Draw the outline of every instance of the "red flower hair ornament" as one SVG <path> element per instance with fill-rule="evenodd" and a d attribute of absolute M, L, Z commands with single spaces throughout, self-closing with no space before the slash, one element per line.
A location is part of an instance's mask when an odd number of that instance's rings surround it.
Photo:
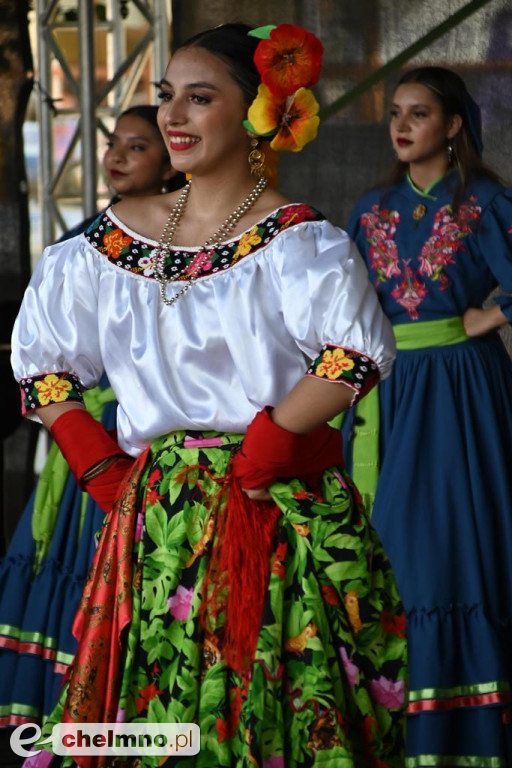
<path fill-rule="evenodd" d="M 300 151 L 304 145 L 316 137 L 320 120 L 318 116 L 319 105 L 309 87 L 317 83 L 321 69 L 323 46 L 317 37 L 301 27 L 285 24 L 270 26 L 254 29 L 248 34 L 261 38 L 254 55 L 254 60 L 262 81 L 257 96 L 251 104 L 244 126 L 250 133 L 262 138 L 271 139 L 270 148 L 278 150 Z"/>

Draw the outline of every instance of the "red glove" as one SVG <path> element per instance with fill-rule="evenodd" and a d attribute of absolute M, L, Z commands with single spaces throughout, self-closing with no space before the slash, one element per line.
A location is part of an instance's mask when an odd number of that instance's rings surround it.
<path fill-rule="evenodd" d="M 110 511 L 120 489 L 123 480 L 135 461 L 124 452 L 102 424 L 94 419 L 87 411 L 80 409 L 72 409 L 59 416 L 51 427 L 51 432 L 78 483 L 79 487 L 89 493 L 99 506 L 105 511 Z M 92 476 L 88 479 L 83 477 L 88 473 Z M 98 473 L 93 472 L 98 465 Z M 105 468 L 101 469 L 104 462 Z"/>
<path fill-rule="evenodd" d="M 333 466 L 344 466 L 341 431 L 332 428 L 325 424 L 306 434 L 298 434 L 290 432 L 274 423 L 270 415 L 272 409 L 268 406 L 258 413 L 248 428 L 240 450 L 235 456 L 232 463 L 234 475 L 238 478 L 242 487 L 246 489 L 267 487 L 279 477 L 295 477 L 307 479 L 312 476 L 317 477 L 319 473 Z"/>

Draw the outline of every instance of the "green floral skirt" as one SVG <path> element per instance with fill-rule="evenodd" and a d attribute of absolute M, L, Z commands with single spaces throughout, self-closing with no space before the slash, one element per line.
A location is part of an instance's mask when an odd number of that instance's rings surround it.
<path fill-rule="evenodd" d="M 227 667 L 223 658 L 222 619 L 212 631 L 206 631 L 200 617 L 203 584 L 223 504 L 211 505 L 242 435 L 177 432 L 153 443 L 135 488 L 136 510 L 131 538 L 131 618 L 122 632 L 121 680 L 117 697 L 117 720 L 136 722 L 196 722 L 201 728 L 201 751 L 194 757 L 169 758 L 165 765 L 186 768 L 305 768 L 320 766 L 327 768 L 401 768 L 403 764 L 406 668 L 405 619 L 390 566 L 350 478 L 340 469 L 327 470 L 313 493 L 299 480 L 275 483 L 269 490 L 281 513 L 269 565 L 269 577 L 255 658 L 246 674 L 240 675 Z M 85 717 L 80 708 L 91 692 L 84 683 L 74 695 L 74 719 Z M 135 764 L 155 768 L 163 758 L 143 756 Z M 108 535 L 110 525 L 122 530 L 122 522 L 107 518 L 101 537 Z M 91 653 L 90 680 L 98 677 L 94 668 L 96 653 Z M 46 732 L 59 717 L 59 707 L 45 726 Z M 93 569 L 106 568 L 97 558 Z"/>

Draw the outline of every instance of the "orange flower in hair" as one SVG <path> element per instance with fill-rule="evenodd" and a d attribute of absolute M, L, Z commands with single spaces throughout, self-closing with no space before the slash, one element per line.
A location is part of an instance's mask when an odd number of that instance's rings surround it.
<path fill-rule="evenodd" d="M 287 150 L 297 152 L 316 137 L 320 120 L 318 116 L 319 106 L 313 94 L 308 88 L 317 82 L 320 74 L 323 51 L 323 46 L 316 36 L 301 27 L 285 24 L 276 27 L 271 25 L 251 30 L 248 34 L 260 39 L 253 58 L 262 80 L 256 97 L 249 108 L 247 118 L 243 123 L 249 134 L 270 142 L 270 148 L 276 152 Z"/>
<path fill-rule="evenodd" d="M 298 89 L 302 87 L 307 88 L 317 83 L 320 75 L 323 51 L 322 43 L 315 35 L 300 27 L 288 24 L 282 24 L 270 31 L 269 39 L 262 39 L 255 52 L 254 61 L 263 82 L 276 96 L 281 98 L 291 95 Z"/>

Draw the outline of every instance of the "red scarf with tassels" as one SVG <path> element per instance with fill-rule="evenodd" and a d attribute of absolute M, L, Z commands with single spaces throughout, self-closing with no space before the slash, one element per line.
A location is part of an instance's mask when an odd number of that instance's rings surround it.
<path fill-rule="evenodd" d="M 270 569 L 270 558 L 280 512 L 274 502 L 253 501 L 241 489 L 266 488 L 278 478 L 296 477 L 315 484 L 323 471 L 333 466 L 343 466 L 342 434 L 326 424 L 306 434 L 294 434 L 272 422 L 270 406 L 258 413 L 249 426 L 240 450 L 233 459 L 229 480 L 226 508 L 217 535 L 203 589 L 205 599 L 202 610 L 203 622 L 207 624 L 208 617 L 218 615 L 222 609 L 226 610 L 224 657 L 227 665 L 241 674 L 245 672 L 253 659 L 256 648 Z M 227 593 L 227 604 L 221 598 Z"/>

